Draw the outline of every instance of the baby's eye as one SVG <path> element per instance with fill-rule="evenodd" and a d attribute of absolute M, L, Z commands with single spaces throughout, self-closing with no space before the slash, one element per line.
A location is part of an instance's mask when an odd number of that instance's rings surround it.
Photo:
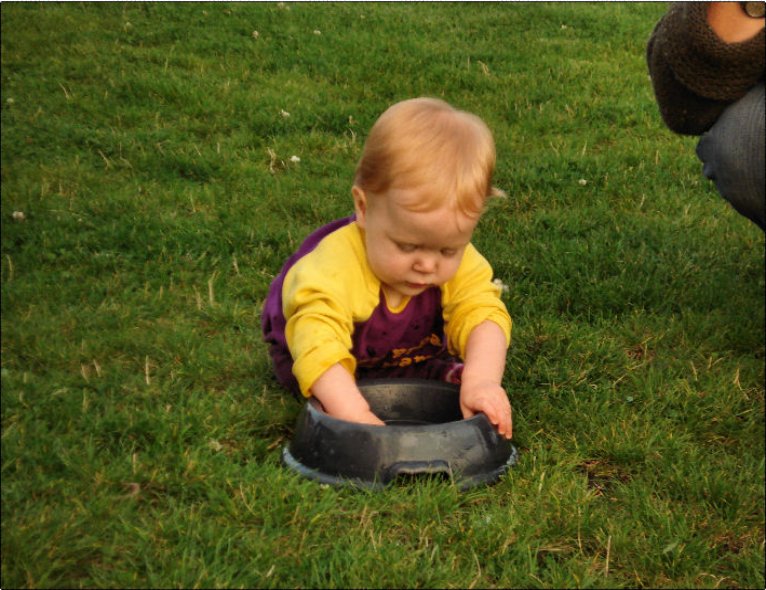
<path fill-rule="evenodd" d="M 413 244 L 401 243 L 396 243 L 397 246 L 399 250 L 403 252 L 408 253 L 414 252 L 417 248 L 417 246 Z"/>
<path fill-rule="evenodd" d="M 446 248 L 441 250 L 441 254 L 445 257 L 449 258 L 454 257 L 457 253 L 457 249 L 451 248 Z"/>

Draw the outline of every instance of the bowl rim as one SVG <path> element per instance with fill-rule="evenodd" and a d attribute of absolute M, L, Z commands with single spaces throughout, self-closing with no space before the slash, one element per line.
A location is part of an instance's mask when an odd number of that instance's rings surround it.
<path fill-rule="evenodd" d="M 485 421 L 492 426 L 487 417 L 482 411 L 469 418 L 465 418 L 443 422 L 439 422 L 419 424 L 392 424 L 376 425 L 359 423 L 335 417 L 325 412 L 318 401 L 313 397 L 306 400 L 307 411 L 318 417 L 324 422 L 331 425 L 336 424 L 339 426 L 343 425 L 348 428 L 363 430 L 371 429 L 374 433 L 382 433 L 384 428 L 393 431 L 401 433 L 401 429 L 418 432 L 427 432 L 431 430 L 449 428 L 465 428 L 467 424 L 472 427 L 479 426 L 479 423 Z"/>
<path fill-rule="evenodd" d="M 469 418 L 422 424 L 392 424 L 383 426 L 357 423 L 332 416 L 326 413 L 318 400 L 312 397 L 306 400 L 297 420 L 297 425 L 293 438 L 282 450 L 282 463 L 300 475 L 319 483 L 342 487 L 353 487 L 371 490 L 381 490 L 389 486 L 399 479 L 398 475 L 385 481 L 379 479 L 380 472 L 376 472 L 376 479 L 362 479 L 358 477 L 331 474 L 316 467 L 312 467 L 301 462 L 291 451 L 291 447 L 299 435 L 300 424 L 304 421 L 311 421 L 335 432 L 342 430 L 368 434 L 379 440 L 390 440 L 405 434 L 418 437 L 427 437 L 436 432 L 454 431 L 458 433 L 468 430 L 480 431 L 495 430 L 486 415 L 480 412 Z M 470 475 L 452 473 L 449 457 L 422 462 L 424 471 L 418 473 L 426 476 L 430 473 L 448 474 L 450 480 L 461 492 L 480 485 L 494 483 L 513 465 L 518 461 L 518 449 L 508 440 L 509 455 L 503 463 L 485 471 L 476 472 Z M 423 379 L 402 379 L 390 378 L 358 381 L 360 388 L 373 385 L 393 385 L 422 386 L 426 382 L 431 388 L 435 385 L 443 389 L 460 391 L 458 385 Z"/>

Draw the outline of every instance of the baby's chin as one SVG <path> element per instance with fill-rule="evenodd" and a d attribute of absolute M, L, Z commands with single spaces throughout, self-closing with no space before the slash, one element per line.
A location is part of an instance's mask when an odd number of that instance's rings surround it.
<path fill-rule="evenodd" d="M 419 291 L 423 291 L 432 285 L 425 283 L 417 283 L 405 282 L 405 288 L 409 290 Z"/>

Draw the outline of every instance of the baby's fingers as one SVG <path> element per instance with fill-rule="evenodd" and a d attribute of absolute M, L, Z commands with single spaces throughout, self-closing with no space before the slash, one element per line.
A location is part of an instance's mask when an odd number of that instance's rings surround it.
<path fill-rule="evenodd" d="M 484 413 L 486 413 L 490 421 L 497 429 L 500 435 L 508 439 L 512 439 L 512 413 L 510 404 L 506 403 L 498 403 Z"/>
<path fill-rule="evenodd" d="M 463 418 L 464 419 L 468 419 L 474 416 L 477 412 L 465 405 L 461 403 L 461 411 Z"/>

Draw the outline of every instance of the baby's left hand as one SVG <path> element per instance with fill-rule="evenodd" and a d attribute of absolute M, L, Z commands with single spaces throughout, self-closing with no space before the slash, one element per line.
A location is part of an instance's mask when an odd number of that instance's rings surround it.
<path fill-rule="evenodd" d="M 460 405 L 463 417 L 467 419 L 479 412 L 483 412 L 489 420 L 497 429 L 500 435 L 508 439 L 512 439 L 512 409 L 507 394 L 500 384 L 488 381 L 469 383 L 465 382 L 461 385 L 460 398 Z"/>

